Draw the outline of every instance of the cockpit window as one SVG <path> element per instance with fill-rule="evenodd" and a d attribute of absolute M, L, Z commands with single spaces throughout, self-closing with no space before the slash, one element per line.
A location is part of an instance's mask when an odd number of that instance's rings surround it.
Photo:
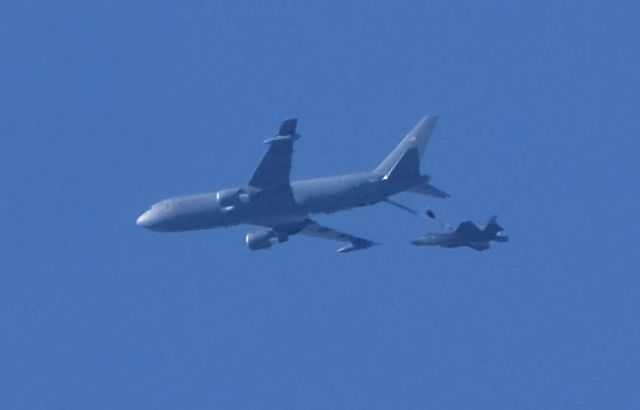
<path fill-rule="evenodd" d="M 169 200 L 165 200 L 156 203 L 152 205 L 151 209 L 166 210 L 170 210 L 171 208 L 171 201 Z"/>

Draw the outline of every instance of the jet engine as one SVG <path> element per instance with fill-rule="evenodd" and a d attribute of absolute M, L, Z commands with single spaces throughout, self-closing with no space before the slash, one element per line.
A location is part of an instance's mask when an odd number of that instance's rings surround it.
<path fill-rule="evenodd" d="M 285 235 L 279 235 L 270 230 L 266 230 L 247 234 L 245 240 L 249 249 L 254 250 L 258 250 L 271 248 L 275 244 L 287 241 L 288 237 Z"/>
<path fill-rule="evenodd" d="M 230 189 L 226 189 L 216 192 L 216 200 L 222 211 L 226 212 L 230 211 L 243 204 L 249 203 L 251 199 L 249 193 L 242 189 Z"/>

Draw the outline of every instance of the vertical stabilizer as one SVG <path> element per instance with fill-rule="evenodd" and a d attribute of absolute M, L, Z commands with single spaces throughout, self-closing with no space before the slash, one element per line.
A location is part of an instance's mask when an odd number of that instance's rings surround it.
<path fill-rule="evenodd" d="M 417 148 L 413 147 L 405 152 L 402 156 L 389 171 L 389 172 L 384 175 L 384 180 L 405 179 L 413 179 L 421 177 L 419 167 L 420 159 Z"/>
<path fill-rule="evenodd" d="M 417 155 L 412 155 L 417 163 L 416 166 L 419 170 L 419 162 L 425 152 L 432 133 L 437 121 L 437 116 L 428 116 L 419 121 L 417 125 L 408 133 L 396 147 L 379 165 L 374 171 L 374 173 L 387 175 L 405 155 L 410 149 L 415 148 Z"/>
<path fill-rule="evenodd" d="M 493 216 L 491 217 L 490 217 L 484 229 L 484 232 L 487 233 L 491 235 L 495 235 L 499 232 L 505 231 L 504 230 L 497 222 L 497 216 Z"/>

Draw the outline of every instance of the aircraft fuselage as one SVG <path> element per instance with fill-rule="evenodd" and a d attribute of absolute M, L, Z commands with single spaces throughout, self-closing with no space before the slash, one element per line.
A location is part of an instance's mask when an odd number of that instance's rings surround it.
<path fill-rule="evenodd" d="M 422 178 L 411 180 L 385 180 L 382 175 L 371 173 L 360 173 L 337 176 L 302 180 L 292 182 L 290 188 L 261 189 L 250 186 L 229 188 L 214 192 L 169 198 L 156 203 L 136 220 L 138 225 L 155 231 L 174 232 L 207 229 L 244 224 L 264 226 L 272 226 L 302 219 L 314 214 L 331 213 L 374 204 L 381 201 L 394 194 L 404 191 L 421 182 Z"/>

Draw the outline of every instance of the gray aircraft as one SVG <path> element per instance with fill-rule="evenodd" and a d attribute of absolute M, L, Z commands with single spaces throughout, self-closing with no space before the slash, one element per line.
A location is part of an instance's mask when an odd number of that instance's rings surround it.
<path fill-rule="evenodd" d="M 430 233 L 411 242 L 413 244 L 419 246 L 423 245 L 434 246 L 440 246 L 446 248 L 453 248 L 466 246 L 479 251 L 490 249 L 490 241 L 503 242 L 507 242 L 509 238 L 503 235 L 504 230 L 501 226 L 497 224 L 497 217 L 493 216 L 489 220 L 486 226 L 482 229 L 478 228 L 473 222 L 469 221 L 462 222 L 455 231 L 444 233 Z"/>
<path fill-rule="evenodd" d="M 401 141 L 397 147 L 372 171 L 338 176 L 303 180 L 290 182 L 290 174 L 294 141 L 300 137 L 296 133 L 297 119 L 287 119 L 281 125 L 277 135 L 266 140 L 267 150 L 247 185 L 208 193 L 170 198 L 155 203 L 137 219 L 137 225 L 154 231 L 173 232 L 225 227 L 242 224 L 258 226 L 263 228 L 246 235 L 246 243 L 251 250 L 267 249 L 278 243 L 287 241 L 290 236 L 297 234 L 345 242 L 346 246 L 339 248 L 338 252 L 349 252 L 374 246 L 375 242 L 322 226 L 310 219 L 311 214 L 330 213 L 387 201 L 389 196 L 405 191 L 446 198 L 447 194 L 431 185 L 429 176 L 420 173 L 420 160 L 424 153 L 437 120 L 435 116 L 423 118 Z"/>

